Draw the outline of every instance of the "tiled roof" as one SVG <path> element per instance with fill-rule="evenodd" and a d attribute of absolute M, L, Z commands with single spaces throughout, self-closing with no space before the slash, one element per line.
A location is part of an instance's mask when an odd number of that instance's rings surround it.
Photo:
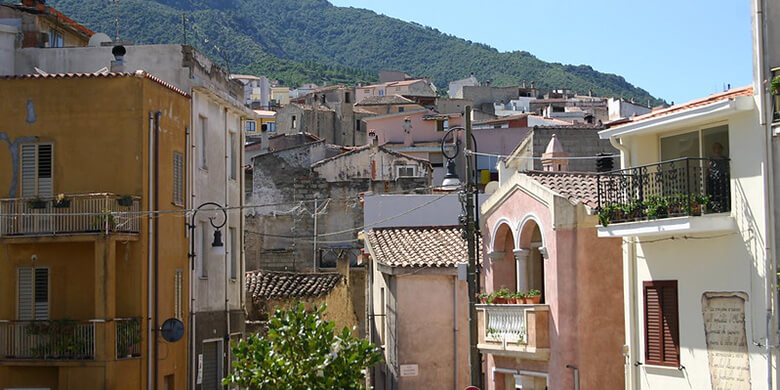
<path fill-rule="evenodd" d="M 373 111 L 371 111 L 357 106 L 353 108 L 353 113 L 360 114 L 370 115 L 373 116 L 377 115 L 377 113 Z"/>
<path fill-rule="evenodd" d="M 383 96 L 372 96 L 366 97 L 356 104 L 356 106 L 386 105 L 414 104 L 415 102 L 400 95 L 385 95 Z"/>
<path fill-rule="evenodd" d="M 377 262 L 392 267 L 453 267 L 458 263 L 464 263 L 468 261 L 468 253 L 466 241 L 462 238 L 462 228 L 458 226 L 436 226 L 434 227 L 406 227 L 374 228 L 367 232 L 367 243 L 372 255 Z"/>
<path fill-rule="evenodd" d="M 352 155 L 371 148 L 373 146 L 370 144 L 352 148 L 349 151 L 330 157 L 323 159 L 312 164 L 312 168 L 319 166 L 331 161 Z M 417 157 L 407 154 L 399 152 L 394 151 L 390 149 L 380 145 L 378 149 L 384 152 L 401 158 L 405 158 L 417 161 L 430 166 L 430 162 L 429 160 Z"/>
<path fill-rule="evenodd" d="M 247 291 L 251 296 L 254 301 L 266 299 L 305 298 L 319 297 L 330 293 L 338 284 L 344 280 L 344 276 L 337 273 L 325 273 L 313 274 L 284 272 L 262 271 L 250 271 L 246 273 L 246 285 Z"/>
<path fill-rule="evenodd" d="M 592 173 L 566 172 L 536 171 L 527 171 L 523 173 L 532 178 L 544 186 L 556 193 L 566 198 L 573 203 L 581 202 L 590 208 L 595 209 L 598 205 L 597 175 Z"/>
<path fill-rule="evenodd" d="M 336 111 L 332 108 L 326 106 L 320 105 L 316 105 L 316 107 L 314 107 L 311 105 L 309 105 L 301 103 L 290 103 L 290 106 L 293 106 L 301 109 L 307 111 L 314 111 L 315 109 L 316 108 L 316 111 L 325 112 L 334 112 Z"/>
<path fill-rule="evenodd" d="M 191 97 L 188 93 L 161 79 L 142 70 L 138 70 L 132 73 L 128 72 L 124 73 L 107 72 L 93 73 L 71 73 L 49 74 L 30 74 L 10 75 L 0 76 L 0 80 L 40 79 L 63 79 L 86 78 L 112 78 L 133 77 L 146 78 L 155 82 L 160 85 L 173 91 L 174 92 L 186 97 Z"/>
<path fill-rule="evenodd" d="M 506 116 L 501 117 L 494 119 L 490 119 L 475 121 L 473 123 L 474 125 L 481 124 L 485 124 L 502 123 L 520 119 L 526 118 L 532 114 L 529 113 L 522 113 Z"/>
<path fill-rule="evenodd" d="M 96 33 L 81 24 L 73 20 L 59 11 L 50 6 L 46 6 L 45 4 L 37 4 L 31 7 L 20 4 L 1 4 L 4 6 L 15 8 L 21 11 L 31 13 L 44 13 L 57 20 L 58 22 L 71 27 L 83 34 L 90 37 Z"/>
<path fill-rule="evenodd" d="M 710 95 L 706 97 L 694 100 L 681 104 L 674 105 L 666 108 L 655 110 L 645 114 L 628 118 L 625 120 L 615 121 L 620 125 L 636 122 L 670 114 L 685 110 L 703 106 L 723 100 L 729 99 L 733 99 L 740 96 L 749 96 L 753 95 L 753 85 L 739 88 L 734 88 L 721 93 Z"/>

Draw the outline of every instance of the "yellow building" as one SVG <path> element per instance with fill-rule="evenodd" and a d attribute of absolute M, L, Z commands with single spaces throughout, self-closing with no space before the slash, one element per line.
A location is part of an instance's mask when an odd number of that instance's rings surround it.
<path fill-rule="evenodd" d="M 271 100 L 275 101 L 277 106 L 284 106 L 290 103 L 290 87 L 275 86 L 271 88 Z"/>
<path fill-rule="evenodd" d="M 179 318 L 187 327 L 188 309 L 188 244 L 184 214 L 186 136 L 190 115 L 190 95 L 144 72 L 126 73 L 9 76 L 0 78 L 0 179 L 0 221 L 0 388 L 96 389 L 185 388 L 187 381 L 187 336 L 176 342 L 165 342 L 158 331 L 164 319 Z M 143 210 L 161 210 L 157 215 Z"/>

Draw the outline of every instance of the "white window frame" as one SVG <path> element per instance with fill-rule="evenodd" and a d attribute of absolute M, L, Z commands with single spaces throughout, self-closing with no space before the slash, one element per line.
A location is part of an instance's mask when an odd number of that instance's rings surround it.
<path fill-rule="evenodd" d="M 418 177 L 417 167 L 418 166 L 409 164 L 406 164 L 402 165 L 396 165 L 395 168 L 396 177 L 398 178 L 405 177 Z M 412 168 L 412 175 L 403 175 L 401 174 L 401 170 L 408 169 Z"/>
<path fill-rule="evenodd" d="M 702 131 L 724 126 L 727 126 L 727 133 L 731 134 L 731 127 L 728 121 L 715 121 L 717 122 L 708 123 L 703 125 L 690 127 L 670 132 L 666 132 L 658 135 L 657 140 L 657 158 L 658 162 L 662 162 L 662 147 L 661 143 L 662 139 L 690 133 L 697 133 L 698 141 L 698 157 L 703 159 L 704 153 L 704 147 L 702 137 Z"/>
<path fill-rule="evenodd" d="M 50 318 L 51 304 L 51 272 L 50 267 L 26 266 L 15 267 L 17 271 L 16 274 L 16 319 L 27 321 L 34 320 L 47 320 Z M 32 280 L 31 283 L 32 289 L 31 294 L 32 302 L 31 300 L 32 307 L 30 308 L 31 312 L 31 318 L 22 318 L 21 308 L 19 300 L 21 295 L 20 275 L 21 269 L 28 269 L 32 271 L 31 276 Z M 36 316 L 36 299 L 35 292 L 36 288 L 35 275 L 37 269 L 47 269 L 47 282 L 46 280 L 47 288 L 46 314 L 43 319 Z"/>
<path fill-rule="evenodd" d="M 239 241 L 240 235 L 236 233 L 237 229 L 234 227 L 229 227 L 228 232 L 230 243 L 230 250 L 229 273 L 229 278 L 234 281 L 238 278 L 238 269 L 240 262 L 240 245 L 241 245 Z"/>
<path fill-rule="evenodd" d="M 256 133 L 257 131 L 257 122 L 254 120 L 246 120 L 244 124 L 244 126 L 245 132 L 250 133 Z"/>
<path fill-rule="evenodd" d="M 228 131 L 228 163 L 229 165 L 227 174 L 228 178 L 232 181 L 236 181 L 238 174 L 238 136 L 237 132 L 233 131 Z"/>
<path fill-rule="evenodd" d="M 198 160 L 199 168 L 203 170 L 208 170 L 207 151 L 208 123 L 208 117 L 200 115 L 199 118 L 199 126 L 200 128 L 197 137 Z"/>

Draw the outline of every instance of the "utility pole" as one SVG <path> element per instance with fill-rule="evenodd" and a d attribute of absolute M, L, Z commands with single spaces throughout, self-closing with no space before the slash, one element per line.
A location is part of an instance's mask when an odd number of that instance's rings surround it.
<path fill-rule="evenodd" d="M 476 304 L 477 285 L 476 238 L 474 193 L 475 189 L 474 180 L 474 165 L 476 161 L 472 159 L 468 152 L 472 152 L 474 147 L 472 138 L 471 107 L 465 106 L 465 127 L 466 149 L 465 157 L 466 163 L 466 183 L 465 187 L 466 209 L 466 237 L 468 248 L 468 262 L 467 273 L 469 308 L 469 329 L 470 355 L 469 362 L 470 366 L 471 384 L 482 389 L 481 357 L 477 345 L 478 340 Z"/>

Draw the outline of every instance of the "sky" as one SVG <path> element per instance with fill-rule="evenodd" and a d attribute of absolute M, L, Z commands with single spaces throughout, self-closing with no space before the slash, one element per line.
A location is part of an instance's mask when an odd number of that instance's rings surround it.
<path fill-rule="evenodd" d="M 379 13 L 406 21 L 413 21 L 465 39 L 490 45 L 501 51 L 525 50 L 545 61 L 579 65 L 586 64 L 599 71 L 621 75 L 629 82 L 668 102 L 680 103 L 722 91 L 727 83 L 736 88 L 752 83 L 752 57 L 750 0 L 663 0 L 647 1 L 625 0 L 501 0 L 485 1 L 443 0 L 330 0 L 334 5 L 369 9 Z"/>

